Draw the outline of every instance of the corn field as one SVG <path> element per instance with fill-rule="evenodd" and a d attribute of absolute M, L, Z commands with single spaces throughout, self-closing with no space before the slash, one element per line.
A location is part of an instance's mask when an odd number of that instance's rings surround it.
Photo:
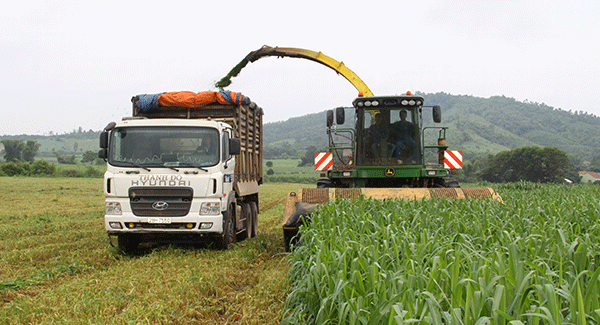
<path fill-rule="evenodd" d="M 287 299 L 284 320 L 290 324 L 600 324 L 600 186 L 543 185 L 530 183 L 514 183 L 494 187 L 504 199 L 504 203 L 488 200 L 433 200 L 413 201 L 364 199 L 331 203 L 322 206 L 309 225 L 301 228 L 301 243 L 292 253 L 290 273 L 293 289 Z"/>

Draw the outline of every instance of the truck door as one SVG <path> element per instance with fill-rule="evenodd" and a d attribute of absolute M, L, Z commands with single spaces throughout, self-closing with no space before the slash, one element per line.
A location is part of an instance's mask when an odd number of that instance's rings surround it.
<path fill-rule="evenodd" d="M 222 148 L 221 153 L 222 151 L 222 160 L 225 167 L 223 171 L 223 193 L 230 195 L 233 190 L 234 179 L 235 163 L 235 159 L 229 153 L 229 140 L 232 136 L 232 129 L 224 129 L 222 133 L 222 139 L 221 144 Z"/>

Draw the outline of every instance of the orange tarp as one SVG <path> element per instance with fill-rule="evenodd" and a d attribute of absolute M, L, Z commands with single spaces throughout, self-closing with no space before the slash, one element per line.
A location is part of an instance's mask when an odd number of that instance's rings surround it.
<path fill-rule="evenodd" d="M 189 91 L 182 91 L 178 92 L 167 92 L 160 95 L 158 99 L 158 105 L 166 107 L 202 107 L 215 102 L 226 105 L 229 104 L 242 104 L 249 100 L 240 93 L 230 92 L 229 91 L 222 93 L 212 91 L 208 91 L 196 93 Z M 226 97 L 227 94 L 230 98 Z"/>
<path fill-rule="evenodd" d="M 202 107 L 208 104 L 213 103 L 217 101 L 217 93 L 209 91 L 197 93 L 192 92 L 188 91 L 183 91 L 179 92 L 169 92 L 161 94 L 158 100 L 159 105 L 163 106 L 192 107 Z"/>

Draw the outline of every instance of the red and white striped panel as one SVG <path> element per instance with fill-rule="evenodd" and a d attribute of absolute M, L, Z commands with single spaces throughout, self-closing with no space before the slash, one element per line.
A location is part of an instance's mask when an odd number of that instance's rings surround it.
<path fill-rule="evenodd" d="M 444 153 L 444 168 L 449 169 L 462 169 L 463 162 L 462 161 L 462 151 L 452 151 L 446 150 Z"/>
<path fill-rule="evenodd" d="M 318 171 L 330 170 L 332 169 L 333 161 L 332 153 L 330 152 L 322 152 L 320 153 L 315 153 L 315 170 Z"/>

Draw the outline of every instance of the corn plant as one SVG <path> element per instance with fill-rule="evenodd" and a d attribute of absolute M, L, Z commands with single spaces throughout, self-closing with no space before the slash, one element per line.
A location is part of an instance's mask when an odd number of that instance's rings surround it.
<path fill-rule="evenodd" d="M 600 324 L 600 188 L 593 186 L 567 186 L 518 183 L 498 188 L 506 203 L 487 200 L 427 200 L 417 201 L 361 199 L 340 201 L 323 205 L 319 213 L 314 215 L 310 224 L 300 229 L 301 243 L 293 252 L 290 274 L 293 289 L 287 299 L 285 321 L 294 324 Z"/>

